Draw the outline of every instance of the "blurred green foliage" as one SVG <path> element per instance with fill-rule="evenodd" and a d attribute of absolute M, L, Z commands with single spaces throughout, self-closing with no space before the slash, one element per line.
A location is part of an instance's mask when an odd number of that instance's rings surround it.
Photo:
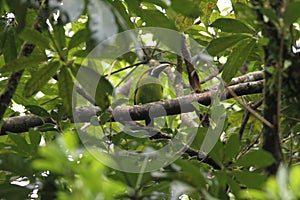
<path fill-rule="evenodd" d="M 80 66 L 97 66 L 90 69 L 84 68 L 90 75 L 81 80 L 89 97 L 97 96 L 94 103 L 104 110 L 111 105 L 114 93 L 133 77 L 133 85 L 136 83 L 141 73 L 148 69 L 145 65 L 134 68 L 122 69 L 139 61 L 138 52 L 132 51 L 120 56 L 116 62 L 109 57 L 110 52 L 101 57 L 93 56 L 86 59 L 95 46 L 110 36 L 132 28 L 151 27 L 162 27 L 178 31 L 197 41 L 213 58 L 216 66 L 222 65 L 221 77 L 228 83 L 233 77 L 263 69 L 265 55 L 263 48 L 269 45 L 269 39 L 262 35 L 261 25 L 269 26 L 264 20 L 274 23 L 276 29 L 283 28 L 286 32 L 285 44 L 293 49 L 293 60 L 286 59 L 284 75 L 287 81 L 293 74 L 288 71 L 292 64 L 299 63 L 300 18 L 299 1 L 287 1 L 286 10 L 281 17 L 277 16 L 271 8 L 252 5 L 250 1 L 232 0 L 228 7 L 217 6 L 218 0 L 181 0 L 145 0 L 101 1 L 100 6 L 91 0 L 64 1 L 63 7 L 58 1 L 51 1 L 49 8 L 50 16 L 47 22 L 47 29 L 41 33 L 33 27 L 39 8 L 38 0 L 23 1 L 1 0 L 0 8 L 0 88 L 4 88 L 10 73 L 21 70 L 25 70 L 11 104 L 5 114 L 5 118 L 21 115 L 18 110 L 13 109 L 13 105 L 25 106 L 25 114 L 35 114 L 43 119 L 51 118 L 53 123 L 46 123 L 21 134 L 11 133 L 0 136 L 0 199 L 140 199 L 178 199 L 186 195 L 185 199 L 300 199 L 299 136 L 299 114 L 294 96 L 285 92 L 298 91 L 298 89 L 283 88 L 285 97 L 282 107 L 282 144 L 285 160 L 276 177 L 266 177 L 263 170 L 274 162 L 272 155 L 261 149 L 259 137 L 261 133 L 262 123 L 251 115 L 240 139 L 239 132 L 245 108 L 233 100 L 226 100 L 222 104 L 226 110 L 225 124 L 222 128 L 222 135 L 208 155 L 219 167 L 218 169 L 201 161 L 195 156 L 184 154 L 175 162 L 156 171 L 138 174 L 123 172 L 104 166 L 83 144 L 71 116 L 74 97 L 73 86 L 77 84 L 75 80 Z M 102 117 L 100 135 L 86 135 L 93 139 L 105 138 L 104 144 L 112 143 L 127 150 L 140 151 L 151 149 L 158 149 L 171 142 L 167 139 L 153 140 L 134 137 L 123 132 L 117 124 L 109 122 L 110 114 L 103 111 L 97 117 L 90 120 L 91 124 L 79 131 L 92 130 Z M 172 137 L 184 130 L 184 126 L 178 116 L 169 116 L 160 124 L 164 133 Z M 176 55 L 167 51 L 158 50 L 153 46 L 145 45 L 144 51 L 157 60 L 177 63 Z M 120 105 L 133 105 L 132 99 L 135 86 L 130 86 L 127 92 L 130 95 L 117 94 L 113 102 L 113 107 Z M 207 133 L 207 127 L 199 127 L 191 147 L 198 151 Z M 175 89 L 166 76 L 162 74 L 161 81 L 165 83 L 164 95 L 167 99 L 176 97 Z M 35 49 L 29 57 L 19 57 L 24 42 L 35 44 Z M 250 105 L 263 99 L 261 94 L 243 96 L 243 100 Z M 197 111 L 210 115 L 212 111 L 210 107 L 200 106 Z M 8 13 L 14 13 L 17 24 L 6 17 Z M 99 81 L 94 91 L 89 85 L 94 85 L 92 76 Z M 259 19 L 256 14 L 257 9 L 264 13 L 263 19 Z M 195 67 L 200 77 L 204 78 L 201 67 Z M 184 69 L 182 77 L 187 85 L 187 73 Z M 80 96 L 76 101 L 83 104 L 87 100 Z M 199 123 L 199 118 L 196 114 L 189 117 Z M 110 64 L 119 72 L 111 74 Z M 189 94 L 191 90 L 184 88 L 184 94 Z M 214 84 L 205 82 L 204 88 Z M 261 115 L 261 107 L 256 110 Z"/>

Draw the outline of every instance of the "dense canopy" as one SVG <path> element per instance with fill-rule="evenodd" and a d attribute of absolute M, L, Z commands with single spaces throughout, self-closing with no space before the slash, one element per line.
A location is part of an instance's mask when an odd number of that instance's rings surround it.
<path fill-rule="evenodd" d="M 300 199 L 299 167 L 300 75 L 300 1 L 257 0 L 96 0 L 1 0 L 0 6 L 0 199 L 127 199 L 131 200 L 158 199 Z"/>

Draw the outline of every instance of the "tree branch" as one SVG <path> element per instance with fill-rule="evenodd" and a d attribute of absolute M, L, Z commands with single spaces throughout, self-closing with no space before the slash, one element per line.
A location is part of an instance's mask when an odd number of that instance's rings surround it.
<path fill-rule="evenodd" d="M 193 102 L 198 102 L 204 105 L 210 105 L 212 97 L 216 94 L 217 90 L 212 90 L 202 93 L 197 93 L 184 96 L 172 99 L 150 103 L 142 105 L 126 106 L 120 106 L 112 111 L 113 117 L 110 121 L 118 121 L 143 120 L 147 113 L 150 108 L 154 110 L 154 113 L 159 113 L 154 117 L 164 116 L 164 114 L 155 110 L 161 111 L 162 107 L 166 111 L 166 115 L 174 115 L 183 113 L 192 112 L 194 111 Z M 12 132 L 19 133 L 28 131 L 30 128 L 42 125 L 46 122 L 49 123 L 55 123 L 50 119 L 42 119 L 38 116 L 34 115 L 28 115 L 26 116 L 20 116 L 4 119 L 3 124 L 0 135 L 4 135 L 8 132 Z M 228 89 L 231 89 L 238 96 L 246 95 L 250 94 L 261 93 L 263 88 L 263 80 L 259 80 L 230 86 L 226 89 L 222 100 L 233 98 Z M 79 122 L 89 122 L 91 117 L 95 116 L 97 111 L 101 111 L 98 107 L 90 106 L 86 106 L 82 107 L 77 107 L 74 111 L 74 121 Z"/>
<path fill-rule="evenodd" d="M 211 104 L 212 98 L 217 94 L 218 90 L 213 90 L 200 93 L 195 93 L 188 95 L 180 97 L 167 100 L 150 103 L 141 105 L 129 106 L 119 106 L 115 108 L 113 112 L 114 120 L 121 121 L 140 120 L 144 120 L 144 116 L 146 116 L 150 108 L 153 113 L 153 117 L 159 117 L 167 115 L 173 115 L 190 112 L 194 112 L 193 102 L 198 102 L 201 104 L 206 106 Z M 250 94 L 261 93 L 263 88 L 263 80 L 258 80 L 260 81 L 255 81 L 246 83 L 242 83 L 237 85 L 230 86 L 227 88 L 222 96 L 224 99 L 228 99 L 233 97 L 229 90 L 234 91 L 237 96 L 240 96 Z M 160 111 L 164 109 L 166 113 Z"/>
<path fill-rule="evenodd" d="M 183 34 L 181 34 L 181 47 L 182 55 L 184 59 L 185 65 L 186 63 L 186 68 L 188 73 L 188 77 L 190 85 L 191 86 L 193 90 L 197 91 L 201 91 L 201 87 L 198 75 L 195 69 L 194 68 L 193 64 L 191 62 L 191 55 L 189 50 L 188 47 L 185 35 Z"/>

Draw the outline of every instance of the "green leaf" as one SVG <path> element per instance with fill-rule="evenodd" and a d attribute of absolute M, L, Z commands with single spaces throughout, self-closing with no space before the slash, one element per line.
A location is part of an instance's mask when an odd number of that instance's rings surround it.
<path fill-rule="evenodd" d="M 0 186 L 1 190 L 0 191 L 0 196 L 2 197 L 6 197 L 3 199 L 28 199 L 28 194 L 30 194 L 31 190 L 30 188 L 24 187 L 17 185 L 6 182 L 7 183 L 1 183 Z M 14 167 L 13 165 L 12 167 Z"/>
<path fill-rule="evenodd" d="M 199 5 L 195 4 L 194 1 L 186 0 L 183 4 L 182 0 L 172 0 L 172 2 L 171 7 L 178 13 L 180 13 L 188 17 L 198 18 L 201 14 L 200 10 Z M 184 3 L 184 7 L 183 5 Z"/>
<path fill-rule="evenodd" d="M 208 53 L 213 56 L 215 56 L 229 48 L 234 46 L 239 42 L 242 40 L 249 38 L 250 38 L 250 36 L 241 34 L 234 34 L 236 35 L 227 36 L 214 39 L 211 41 L 207 48 Z"/>
<path fill-rule="evenodd" d="M 134 27 L 133 23 L 130 19 L 130 17 L 127 12 L 127 10 L 124 6 L 123 2 L 119 1 L 107 1 L 107 3 L 111 4 L 114 8 L 114 9 L 118 11 L 118 13 L 122 18 L 125 23 L 126 23 L 126 27 L 129 29 L 133 29 Z M 123 29 L 123 27 L 119 27 L 122 29 Z M 115 15 L 116 15 L 115 11 L 114 14 Z M 124 22 L 120 23 L 121 24 Z"/>
<path fill-rule="evenodd" d="M 39 131 L 38 131 L 31 129 L 29 131 L 29 135 L 31 146 L 38 147 L 40 143 L 42 137 Z"/>
<path fill-rule="evenodd" d="M 8 134 L 10 139 L 16 144 L 16 150 L 20 153 L 28 153 L 30 150 L 30 146 L 25 139 L 21 136 L 17 134 L 11 134 L 13 133 L 9 134 Z"/>
<path fill-rule="evenodd" d="M 29 43 L 35 44 L 36 46 L 41 47 L 45 49 L 49 49 L 50 47 L 50 42 L 51 42 L 49 38 L 44 36 L 38 31 L 34 29 L 31 29 L 27 28 L 19 34 L 20 38 Z"/>
<path fill-rule="evenodd" d="M 5 1 L 9 7 L 9 12 L 13 12 L 15 15 L 15 19 L 17 20 L 18 24 L 16 27 L 17 32 L 20 32 L 24 27 L 26 22 L 27 23 L 29 22 L 27 21 L 26 21 L 26 17 L 29 5 L 29 1 L 28 1 L 10 0 L 9 1 Z M 4 8 L 6 10 L 5 6 Z M 5 5 L 5 3 L 3 4 Z M 1 9 L 3 9 L 2 7 Z"/>
<path fill-rule="evenodd" d="M 274 10 L 270 8 L 261 8 L 261 10 L 262 14 L 263 14 L 271 21 L 275 24 L 279 24 L 279 17 L 276 13 L 275 10 Z"/>
<path fill-rule="evenodd" d="M 174 29 L 175 28 L 175 24 L 161 12 L 157 10 L 143 9 L 141 9 L 140 4 L 138 1 L 128 0 L 126 0 L 127 6 L 128 4 L 128 9 L 132 12 L 137 14 L 139 16 L 146 22 L 146 26 L 149 27 L 157 27 L 157 26 L 161 27 Z"/>
<path fill-rule="evenodd" d="M 1 47 L 4 55 L 5 62 L 7 63 L 13 61 L 17 58 L 17 50 L 15 38 L 15 34 L 12 28 L 6 27 L 5 27 L 1 36 L 1 40 L 3 40 L 3 47 Z M 1 68 L 0 71 L 1 73 Z"/>
<path fill-rule="evenodd" d="M 125 21 L 126 25 L 127 28 L 129 29 L 133 29 L 134 27 L 134 26 L 131 20 L 130 21 L 130 16 L 128 15 L 127 10 L 124 6 L 124 4 L 120 1 L 108 1 L 108 3 L 109 3 L 115 8 L 122 17 L 123 21 Z"/>
<path fill-rule="evenodd" d="M 299 192 L 300 184 L 299 178 L 300 176 L 300 166 L 298 165 L 293 167 L 292 167 L 291 171 L 290 169 L 289 179 L 291 190 L 294 192 L 298 199 L 300 198 L 300 190 Z"/>
<path fill-rule="evenodd" d="M 59 49 L 57 50 L 63 50 L 66 46 L 66 40 L 65 31 L 62 25 L 54 25 L 53 27 L 54 41 L 58 47 Z"/>
<path fill-rule="evenodd" d="M 156 183 L 152 183 L 154 184 L 149 187 L 145 187 L 147 188 L 143 189 L 143 194 L 146 195 L 153 195 L 157 193 L 157 192 L 168 193 L 170 189 L 169 188 L 171 182 L 170 181 L 166 181 L 162 180 Z"/>
<path fill-rule="evenodd" d="M 58 78 L 59 86 L 59 94 L 63 101 L 63 108 L 67 115 L 70 116 L 72 113 L 72 103 L 73 86 L 73 82 L 70 70 L 67 66 L 63 66 L 60 71 Z"/>
<path fill-rule="evenodd" d="M 50 62 L 50 63 L 44 66 L 40 69 L 39 70 L 32 73 L 31 78 L 27 82 L 24 89 L 24 96 L 29 97 L 38 92 L 56 73 L 60 66 L 60 62 L 58 61 L 53 61 L 55 62 Z"/>
<path fill-rule="evenodd" d="M 169 8 L 168 7 L 166 3 L 164 2 L 166 1 L 160 0 L 143 0 L 143 2 L 148 2 L 159 6 L 165 9 Z"/>
<path fill-rule="evenodd" d="M 264 186 L 264 184 L 267 179 L 267 177 L 259 173 L 255 172 L 245 171 L 240 171 L 236 170 L 232 172 L 232 175 L 234 175 L 238 182 L 246 186 L 248 187 L 246 188 L 252 188 L 259 189 Z"/>
<path fill-rule="evenodd" d="M 135 62 L 137 58 L 137 54 L 131 51 L 128 52 L 117 58 L 121 60 L 120 61 L 124 60 L 130 64 L 134 64 L 134 62 Z"/>
<path fill-rule="evenodd" d="M 100 125 L 103 125 L 111 119 L 112 115 L 112 114 L 108 112 L 104 112 L 99 115 L 98 125 L 100 122 Z"/>
<path fill-rule="evenodd" d="M 257 24 L 257 13 L 256 9 L 249 4 L 245 2 L 246 3 L 239 2 L 235 2 L 233 8 L 234 8 L 234 12 L 235 18 L 240 20 L 241 21 L 245 22 L 249 25 L 255 28 L 256 28 Z M 261 10 L 265 8 L 260 7 Z"/>
<path fill-rule="evenodd" d="M 254 30 L 242 22 L 238 20 L 230 18 L 219 18 L 210 25 L 213 27 L 215 27 L 220 29 L 224 32 L 235 33 L 247 33 L 254 34 L 255 32 L 255 30 Z"/>
<path fill-rule="evenodd" d="M 117 28 L 116 20 L 121 17 L 118 15 L 113 16 L 113 10 L 105 3 L 109 1 L 97 1 L 97 3 L 91 3 L 87 5 L 87 8 L 89 12 L 89 17 L 88 15 L 89 20 L 88 27 L 92 36 L 86 43 L 87 49 L 90 50 L 95 47 L 96 44 L 110 37 L 114 34 L 117 33 Z M 99 23 L 99 16 L 101 19 L 101 23 Z M 123 23 L 123 21 L 119 23 Z"/>
<path fill-rule="evenodd" d="M 224 156 L 224 149 L 222 144 L 220 140 L 218 140 L 216 144 L 215 144 L 213 148 L 209 153 L 208 155 L 220 166 L 223 166 L 224 162 L 223 164 Z"/>
<path fill-rule="evenodd" d="M 298 1 L 290 3 L 289 3 L 283 17 L 284 21 L 286 24 L 286 26 L 288 26 L 293 23 L 297 21 L 300 17 L 300 13 L 299 10 L 300 6 L 300 2 Z"/>
<path fill-rule="evenodd" d="M 38 127 L 38 130 L 41 132 L 46 132 L 50 131 L 48 132 L 52 131 L 53 133 L 51 133 L 51 135 L 54 134 L 54 135 L 57 134 L 53 132 L 57 132 L 58 131 L 56 127 L 55 129 L 55 124 L 49 123 L 44 123 L 44 124 Z"/>
<path fill-rule="evenodd" d="M 80 45 L 81 43 L 85 42 L 87 37 L 88 37 L 89 33 L 90 32 L 86 29 L 81 29 L 83 30 L 80 30 L 74 34 L 71 38 L 69 42 L 68 47 L 69 50 Z"/>
<path fill-rule="evenodd" d="M 64 153 L 63 149 L 55 143 L 56 144 L 51 144 L 46 146 L 46 148 L 43 148 L 39 149 L 39 153 L 42 158 L 40 159 L 35 159 L 32 164 L 33 168 L 40 170 L 50 170 L 52 174 L 53 173 L 58 174 L 63 174 L 66 176 L 68 175 L 68 171 L 70 167 L 71 163 L 67 161 L 66 160 L 66 156 Z"/>
<path fill-rule="evenodd" d="M 238 166 L 249 167 L 253 166 L 254 167 L 266 167 L 274 163 L 276 161 L 270 153 L 263 150 L 254 150 L 256 151 L 251 151 L 245 154 L 238 159 L 233 165 L 234 166 Z"/>
<path fill-rule="evenodd" d="M 58 121 L 62 119 L 63 115 L 63 113 L 61 112 L 59 112 L 52 110 L 50 113 L 52 119 L 55 119 L 53 120 Z"/>
<path fill-rule="evenodd" d="M 32 170 L 29 166 L 28 159 L 24 159 L 25 157 L 26 156 L 21 153 L 18 154 L 14 153 L 10 153 L 0 154 L 0 168 L 1 172 L 2 170 L 14 173 L 20 176 L 32 176 Z M 1 189 L 0 191 L 2 191 Z"/>
<path fill-rule="evenodd" d="M 164 14 L 157 10 L 143 10 L 141 13 L 141 17 L 146 23 L 147 27 L 155 27 L 159 26 L 160 27 L 174 29 L 175 26 L 170 19 L 165 16 Z"/>
<path fill-rule="evenodd" d="M 140 7 L 140 3 L 138 1 L 130 0 L 125 0 L 126 4 L 127 4 L 128 10 L 133 10 L 131 11 L 139 15 L 141 14 L 142 10 Z"/>
<path fill-rule="evenodd" d="M 182 170 L 177 173 L 173 174 L 171 174 L 171 178 L 175 179 L 179 179 L 181 181 L 185 182 L 198 188 L 204 188 L 206 184 L 206 180 L 203 176 L 201 172 L 199 167 L 199 163 L 197 161 L 189 160 L 178 160 L 174 163 L 179 166 L 180 166 L 181 169 Z"/>
<path fill-rule="evenodd" d="M 27 109 L 33 114 L 37 115 L 41 117 L 50 117 L 50 114 L 43 108 L 39 106 L 35 105 L 26 105 L 25 108 Z"/>
<path fill-rule="evenodd" d="M 240 42 L 239 42 L 235 48 L 234 47 L 233 51 L 228 58 L 228 59 L 223 68 L 222 76 L 223 80 L 227 83 L 231 81 L 231 80 L 236 74 L 239 69 L 244 63 L 247 59 L 256 43 L 257 42 L 253 39 L 247 39 Z"/>
<path fill-rule="evenodd" d="M 213 104 L 215 104 L 215 105 L 211 107 L 211 112 L 209 121 L 210 127 L 209 127 L 200 150 L 207 153 L 211 151 L 212 149 L 219 151 L 219 150 L 223 151 L 223 145 L 220 150 L 219 148 L 215 146 L 218 146 L 219 139 L 221 135 L 224 125 L 225 117 L 226 113 L 225 109 L 223 105 L 219 104 L 218 100 L 215 99 Z M 222 156 L 222 162 L 224 158 L 224 153 L 222 152 L 216 152 L 219 154 L 216 156 Z"/>
<path fill-rule="evenodd" d="M 16 72 L 24 69 L 27 68 L 39 65 L 41 62 L 46 61 L 47 58 L 44 56 L 39 55 L 35 54 L 33 54 L 28 57 L 24 57 L 24 56 L 17 59 L 15 59 L 9 62 L 0 69 L 0 73 L 9 72 Z"/>
<path fill-rule="evenodd" d="M 97 73 L 97 72 L 90 68 L 82 66 L 79 70 L 77 77 L 76 77 L 79 82 L 81 85 L 94 100 L 96 105 L 97 105 L 103 110 L 105 110 L 109 105 L 110 104 L 108 96 L 112 94 L 113 90 L 113 86 L 111 84 L 105 77 L 101 77 L 101 75 Z"/>
<path fill-rule="evenodd" d="M 74 133 L 70 131 L 66 131 L 65 133 L 64 131 L 64 141 L 66 146 L 68 150 L 76 150 L 76 149 L 78 146 L 79 140 L 76 133 L 75 135 Z"/>
<path fill-rule="evenodd" d="M 239 139 L 237 134 L 232 134 L 234 135 L 231 135 L 227 142 L 225 146 L 224 145 L 225 159 L 224 157 L 225 162 L 229 162 L 230 161 L 236 156 L 240 149 L 241 145 L 241 143 Z"/>
<path fill-rule="evenodd" d="M 177 28 L 180 32 L 184 32 L 192 27 L 193 23 L 194 23 L 194 19 L 181 15 L 177 15 L 175 22 Z"/>
<path fill-rule="evenodd" d="M 198 150 L 200 150 L 202 144 L 207 132 L 207 128 L 201 127 L 199 127 L 197 133 L 190 146 L 191 146 L 191 148 Z"/>
<path fill-rule="evenodd" d="M 231 188 L 231 192 L 236 196 L 238 196 L 240 191 L 240 186 L 236 181 L 233 176 L 228 173 L 227 174 L 227 183 L 230 188 Z"/>
<path fill-rule="evenodd" d="M 217 181 L 218 179 L 218 190 L 224 191 L 224 189 L 225 191 L 228 183 L 229 176 L 227 174 L 228 172 L 221 170 L 220 171 L 216 170 L 217 171 L 212 172 L 212 176 L 214 176 Z M 223 198 L 221 196 L 218 196 L 221 199 L 225 199 L 224 195 Z M 223 195 L 225 194 L 220 194 Z M 217 195 L 217 193 L 215 194 Z"/>
<path fill-rule="evenodd" d="M 252 199 L 263 200 L 270 199 L 270 195 L 264 191 L 255 189 L 248 189 L 246 190 L 241 190 L 239 194 L 239 198 L 244 199 Z"/>

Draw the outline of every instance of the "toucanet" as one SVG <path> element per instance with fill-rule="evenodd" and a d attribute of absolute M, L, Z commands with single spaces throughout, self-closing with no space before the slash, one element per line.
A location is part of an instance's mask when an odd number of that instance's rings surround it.
<path fill-rule="evenodd" d="M 163 87 L 160 82 L 159 77 L 160 73 L 167 67 L 170 65 L 168 64 L 160 64 L 159 66 L 153 67 L 145 72 L 138 81 L 134 96 L 134 104 L 136 105 L 140 104 L 144 104 L 157 101 L 163 99 Z M 148 116 L 145 117 L 145 122 L 146 126 L 153 126 L 154 124 L 153 120 Z"/>

